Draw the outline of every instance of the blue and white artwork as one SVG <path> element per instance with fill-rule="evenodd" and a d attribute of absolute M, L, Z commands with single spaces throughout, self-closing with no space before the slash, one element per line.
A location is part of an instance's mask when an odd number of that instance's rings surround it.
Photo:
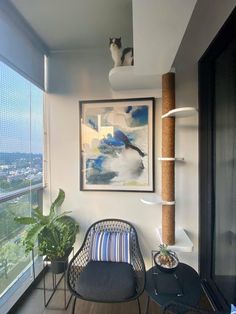
<path fill-rule="evenodd" d="M 154 187 L 153 178 L 153 132 L 154 98 L 147 98 L 143 99 L 117 100 L 93 101 L 80 101 L 81 125 L 81 190 L 111 190 L 140 191 L 153 191 Z"/>

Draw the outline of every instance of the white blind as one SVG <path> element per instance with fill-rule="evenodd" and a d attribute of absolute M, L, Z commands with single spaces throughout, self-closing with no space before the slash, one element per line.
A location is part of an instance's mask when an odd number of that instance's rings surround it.
<path fill-rule="evenodd" d="M 47 54 L 47 49 L 37 36 L 27 24 L 13 6 L 6 1 L 0 1 L 0 59 L 6 63 L 35 84 L 42 89 L 44 89 L 44 55 Z"/>

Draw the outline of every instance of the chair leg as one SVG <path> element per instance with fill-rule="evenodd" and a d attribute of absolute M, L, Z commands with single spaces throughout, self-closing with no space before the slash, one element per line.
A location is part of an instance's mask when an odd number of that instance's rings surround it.
<path fill-rule="evenodd" d="M 141 314 L 141 308 L 139 298 L 137 298 L 138 307 L 139 311 L 139 314 Z"/>
<path fill-rule="evenodd" d="M 72 310 L 72 314 L 76 313 L 75 312 L 75 308 L 76 300 L 78 298 L 74 297 L 74 300 Z"/>

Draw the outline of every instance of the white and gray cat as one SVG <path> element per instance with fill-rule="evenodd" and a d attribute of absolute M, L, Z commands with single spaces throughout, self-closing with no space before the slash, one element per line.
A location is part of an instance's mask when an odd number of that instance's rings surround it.
<path fill-rule="evenodd" d="M 125 48 L 122 52 L 121 36 L 120 38 L 110 38 L 110 41 L 109 45 L 111 53 L 112 58 L 114 62 L 114 67 L 123 66 L 129 66 L 134 64 L 133 48 L 127 47 L 129 48 Z"/>

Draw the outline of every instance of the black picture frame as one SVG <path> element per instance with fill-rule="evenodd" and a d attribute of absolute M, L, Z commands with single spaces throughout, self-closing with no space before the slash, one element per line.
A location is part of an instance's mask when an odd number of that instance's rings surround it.
<path fill-rule="evenodd" d="M 155 188 L 154 167 L 155 167 L 154 156 L 154 137 L 155 97 L 147 97 L 145 98 L 109 99 L 97 100 L 83 100 L 79 101 L 79 105 L 80 123 L 79 127 L 80 135 L 80 191 L 103 191 L 136 192 L 154 192 Z"/>

